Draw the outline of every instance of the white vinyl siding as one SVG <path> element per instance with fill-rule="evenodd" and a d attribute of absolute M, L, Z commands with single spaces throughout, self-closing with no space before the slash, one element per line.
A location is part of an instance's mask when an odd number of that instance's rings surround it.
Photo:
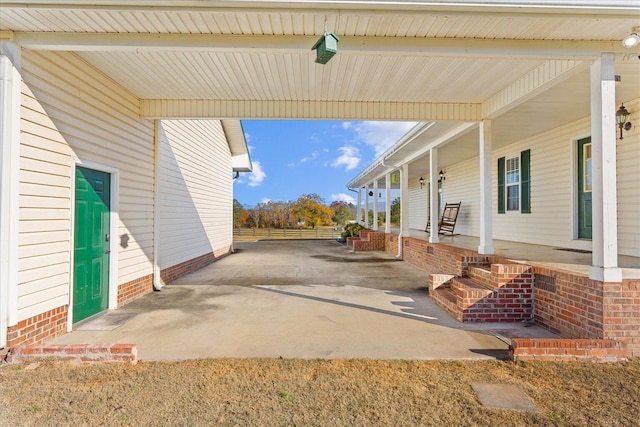
<path fill-rule="evenodd" d="M 118 259 L 119 267 L 118 284 L 125 283 L 152 273 L 153 245 L 153 122 L 139 119 L 139 100 L 131 95 L 72 53 L 22 51 L 22 92 L 20 174 L 20 198 L 18 284 L 18 319 L 22 320 L 69 303 L 71 259 L 72 167 L 74 159 L 101 164 L 118 170 L 120 174 L 119 199 L 119 228 L 115 233 L 119 242 Z"/>
<path fill-rule="evenodd" d="M 161 124 L 160 137 L 160 179 L 159 183 L 160 201 L 160 226 L 158 260 L 160 268 L 164 269 L 214 251 L 229 248 L 232 243 L 232 169 L 230 152 L 220 120 L 163 120 Z"/>
<path fill-rule="evenodd" d="M 446 177 L 442 184 L 442 206 L 440 212 L 442 215 L 442 209 L 446 203 L 453 203 L 462 202 L 459 211 L 454 233 L 466 235 L 479 236 L 479 225 L 480 206 L 479 189 L 479 158 L 475 157 L 456 164 L 452 165 L 446 167 Z"/>
<path fill-rule="evenodd" d="M 422 190 L 416 180 L 417 187 L 409 188 L 409 228 L 423 231 L 426 230 L 426 226 L 429 213 L 428 212 L 428 191 L 427 182 Z"/>
<path fill-rule="evenodd" d="M 624 131 L 624 140 L 617 140 L 617 186 L 618 208 L 618 245 L 619 253 L 632 256 L 640 257 L 640 114 L 635 113 L 640 111 L 640 98 L 625 103 L 625 106 L 634 113 L 629 118 L 633 126 L 629 131 Z"/>

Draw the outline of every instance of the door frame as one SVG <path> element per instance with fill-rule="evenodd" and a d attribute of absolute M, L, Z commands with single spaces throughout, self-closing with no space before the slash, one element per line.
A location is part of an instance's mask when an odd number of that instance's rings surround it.
<path fill-rule="evenodd" d="M 571 162 L 570 166 L 571 180 L 572 216 L 572 235 L 571 237 L 575 248 L 580 249 L 591 250 L 592 248 L 591 241 L 579 238 L 579 211 L 578 182 L 578 142 L 583 139 L 591 137 L 591 133 L 582 133 L 572 137 L 570 143 L 570 156 Z"/>
<path fill-rule="evenodd" d="M 112 310 L 117 308 L 118 289 L 118 241 L 119 211 L 119 170 L 110 166 L 88 161 L 83 161 L 79 159 L 74 159 L 71 172 L 71 188 L 70 243 L 69 293 L 69 304 L 67 320 L 67 332 L 71 331 L 73 326 L 73 299 L 75 248 L 75 209 L 76 167 L 79 166 L 110 174 L 110 184 L 111 188 L 110 201 L 110 217 L 109 221 L 111 238 L 109 244 L 110 253 L 109 262 L 108 305 L 108 310 Z"/>

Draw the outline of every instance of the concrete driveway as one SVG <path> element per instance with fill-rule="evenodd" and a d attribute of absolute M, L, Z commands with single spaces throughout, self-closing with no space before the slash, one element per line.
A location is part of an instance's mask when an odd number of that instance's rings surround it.
<path fill-rule="evenodd" d="M 140 360 L 165 360 L 236 357 L 420 359 L 487 359 L 506 355 L 506 338 L 513 336 L 552 336 L 541 328 L 520 324 L 461 324 L 433 303 L 427 294 L 427 274 L 408 264 L 384 253 L 350 253 L 344 246 L 333 241 L 260 241 L 235 243 L 236 253 L 192 274 L 180 278 L 159 292 L 155 292 L 121 308 L 74 327 L 74 331 L 52 342 L 56 344 L 87 343 L 136 343 Z"/>

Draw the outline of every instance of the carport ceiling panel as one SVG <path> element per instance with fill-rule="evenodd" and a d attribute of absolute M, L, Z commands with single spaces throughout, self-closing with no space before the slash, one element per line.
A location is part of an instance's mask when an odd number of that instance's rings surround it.
<path fill-rule="evenodd" d="M 78 54 L 141 99 L 224 99 L 235 100 L 354 101 L 373 102 L 377 101 L 428 102 L 481 102 L 508 84 L 541 64 L 541 60 L 496 60 L 488 58 L 436 58 L 407 56 L 395 57 L 368 55 L 338 55 L 326 66 L 315 65 L 312 53 L 250 53 L 167 51 L 141 52 L 83 52 Z"/>
<path fill-rule="evenodd" d="M 637 25 L 637 17 L 619 12 L 613 17 L 607 16 L 615 10 L 603 10 L 598 15 L 562 14 L 553 15 L 543 14 L 496 13 L 492 16 L 482 12 L 464 12 L 447 12 L 432 10 L 426 6 L 405 6 L 406 10 L 355 10 L 367 5 L 354 6 L 354 10 L 347 10 L 344 4 L 341 11 L 332 10 L 323 5 L 323 9 L 312 9 L 312 5 L 306 4 L 305 9 L 255 10 L 243 10 L 243 7 L 214 9 L 206 7 L 163 7 L 129 9 L 103 5 L 98 9 L 66 5 L 58 10 L 49 5 L 38 7 L 11 7 L 12 3 L 4 2 L 0 28 L 16 31 L 46 31 L 116 33 L 228 34 L 277 35 L 322 35 L 326 18 L 328 28 L 340 36 L 413 37 L 442 37 L 503 39 L 620 40 L 632 26 Z M 377 8 L 383 7 L 379 2 Z"/>

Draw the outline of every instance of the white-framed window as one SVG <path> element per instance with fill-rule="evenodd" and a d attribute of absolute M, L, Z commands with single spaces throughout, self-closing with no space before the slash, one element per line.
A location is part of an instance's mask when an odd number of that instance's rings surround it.
<path fill-rule="evenodd" d="M 507 211 L 520 211 L 520 157 L 507 158 L 505 162 L 506 169 L 505 171 Z"/>

